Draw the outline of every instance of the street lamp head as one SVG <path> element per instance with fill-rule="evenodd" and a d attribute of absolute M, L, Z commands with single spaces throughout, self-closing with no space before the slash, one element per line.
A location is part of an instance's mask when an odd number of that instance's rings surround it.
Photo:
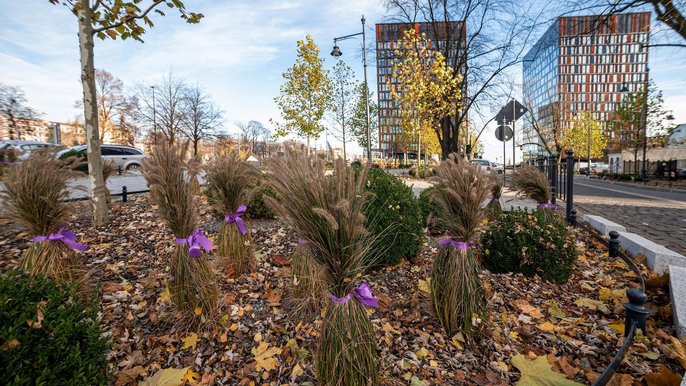
<path fill-rule="evenodd" d="M 340 49 L 336 44 L 333 48 L 331 54 L 334 57 L 338 57 L 342 56 L 342 53 Z"/>

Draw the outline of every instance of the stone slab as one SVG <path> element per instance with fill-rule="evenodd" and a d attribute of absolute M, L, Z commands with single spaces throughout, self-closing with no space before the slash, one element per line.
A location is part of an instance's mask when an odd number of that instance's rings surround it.
<path fill-rule="evenodd" d="M 681 339 L 686 336 L 686 268 L 673 266 L 669 266 L 670 284 L 670 294 L 672 306 L 674 324 L 678 337 Z"/>
<path fill-rule="evenodd" d="M 587 222 L 605 236 L 608 236 L 610 231 L 626 232 L 626 228 L 619 224 L 604 218 L 600 216 L 595 215 L 591 215 L 583 214 L 583 220 Z"/>
<path fill-rule="evenodd" d="M 646 264 L 648 268 L 660 274 L 665 273 L 670 265 L 686 268 L 686 257 L 665 247 L 634 233 L 624 232 L 619 232 L 620 247 L 626 249 L 634 256 L 641 254 L 646 255 Z"/>

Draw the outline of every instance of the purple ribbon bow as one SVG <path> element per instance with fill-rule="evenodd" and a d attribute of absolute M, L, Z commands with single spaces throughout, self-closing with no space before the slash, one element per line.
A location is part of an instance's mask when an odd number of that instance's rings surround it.
<path fill-rule="evenodd" d="M 451 238 L 447 238 L 440 240 L 438 243 L 438 247 L 441 248 L 445 247 L 446 245 L 450 245 L 456 249 L 465 250 L 469 249 L 472 243 L 472 241 L 468 242 L 459 242 Z"/>
<path fill-rule="evenodd" d="M 241 204 L 235 214 L 225 214 L 225 220 L 227 224 L 235 223 L 242 235 L 246 235 L 247 231 L 245 227 L 244 222 L 241 216 L 246 213 L 247 207 L 243 204 Z"/>
<path fill-rule="evenodd" d="M 556 210 L 558 207 L 558 206 L 552 203 L 551 200 L 548 200 L 547 203 L 543 203 L 539 204 L 539 208 L 548 208 L 552 210 Z"/>
<path fill-rule="evenodd" d="M 89 247 L 87 245 L 76 242 L 76 235 L 71 231 L 69 229 L 68 231 L 64 225 L 57 233 L 53 233 L 46 236 L 35 236 L 32 238 L 33 242 L 50 241 L 60 241 L 64 243 L 70 247 L 76 250 L 83 251 Z"/>
<path fill-rule="evenodd" d="M 361 305 L 374 308 L 378 307 L 378 299 L 374 298 L 368 284 L 366 283 L 362 283 L 355 289 L 347 295 L 341 298 L 337 297 L 330 293 L 329 295 L 332 301 L 337 304 L 344 304 L 350 300 L 353 296 L 357 298 Z"/>
<path fill-rule="evenodd" d="M 298 244 L 301 245 L 307 244 L 307 240 L 306 240 L 302 238 L 298 238 Z"/>
<path fill-rule="evenodd" d="M 189 257 L 201 257 L 201 248 L 208 252 L 210 251 L 213 245 L 211 241 L 203 234 L 203 230 L 197 227 L 188 238 L 176 238 L 176 244 L 182 245 L 187 243 L 189 246 Z"/>

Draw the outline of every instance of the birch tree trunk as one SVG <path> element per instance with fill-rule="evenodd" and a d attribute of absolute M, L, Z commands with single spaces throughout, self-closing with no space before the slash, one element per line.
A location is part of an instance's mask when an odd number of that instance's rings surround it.
<path fill-rule="evenodd" d="M 103 176 L 102 160 L 100 147 L 97 104 L 94 71 L 94 49 L 92 19 L 92 13 L 89 0 L 80 0 L 77 14 L 79 25 L 79 41 L 84 112 L 86 131 L 86 136 L 88 163 L 88 173 L 91 191 L 91 202 L 93 213 L 93 220 L 94 226 L 100 226 L 108 223 L 108 209 L 106 199 L 106 187 Z"/>

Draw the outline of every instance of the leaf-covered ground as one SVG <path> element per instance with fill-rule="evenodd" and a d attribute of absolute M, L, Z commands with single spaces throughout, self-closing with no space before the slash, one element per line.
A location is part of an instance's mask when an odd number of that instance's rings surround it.
<path fill-rule="evenodd" d="M 314 359 L 321 321 L 299 321 L 282 306 L 292 280 L 287 257 L 297 243 L 297 235 L 278 221 L 250 221 L 259 266 L 256 272 L 239 278 L 217 271 L 223 298 L 223 315 L 216 333 L 194 333 L 177 329 L 177 315 L 166 291 L 167 261 L 175 240 L 156 214 L 156 207 L 144 196 L 138 196 L 127 204 L 113 203 L 110 224 L 93 230 L 85 208 L 69 226 L 90 249 L 82 254 L 84 263 L 93 271 L 93 281 L 101 284 L 101 306 L 102 326 L 114 344 L 109 358 L 116 385 L 136 384 L 165 368 L 181 369 L 189 384 L 254 385 L 316 385 Z M 416 260 L 370 274 L 365 278 L 380 301 L 379 309 L 368 311 L 376 332 L 383 383 L 389 385 L 473 385 L 542 384 L 541 379 L 571 380 L 589 385 L 608 364 L 623 341 L 625 290 L 638 284 L 635 276 L 621 260 L 607 258 L 605 248 L 580 230 L 575 231 L 580 253 L 573 277 L 564 286 L 512 274 L 492 274 L 484 270 L 482 276 L 488 291 L 490 315 L 482 320 L 484 338 L 469 344 L 460 334 L 447 337 L 433 317 L 427 282 L 436 250 L 434 239 L 427 235 L 421 255 Z M 666 277 L 651 276 L 642 265 L 648 284 L 650 317 L 646 331 L 637 338 L 612 384 L 619 385 L 659 385 L 676 383 L 683 371 L 677 360 L 686 360 L 680 345 L 669 338 L 673 332 Z M 31 238 L 15 225 L 4 221 L 0 229 L 0 272 L 12 268 Z M 218 224 L 207 211 L 203 213 L 204 227 L 213 238 Z"/>

